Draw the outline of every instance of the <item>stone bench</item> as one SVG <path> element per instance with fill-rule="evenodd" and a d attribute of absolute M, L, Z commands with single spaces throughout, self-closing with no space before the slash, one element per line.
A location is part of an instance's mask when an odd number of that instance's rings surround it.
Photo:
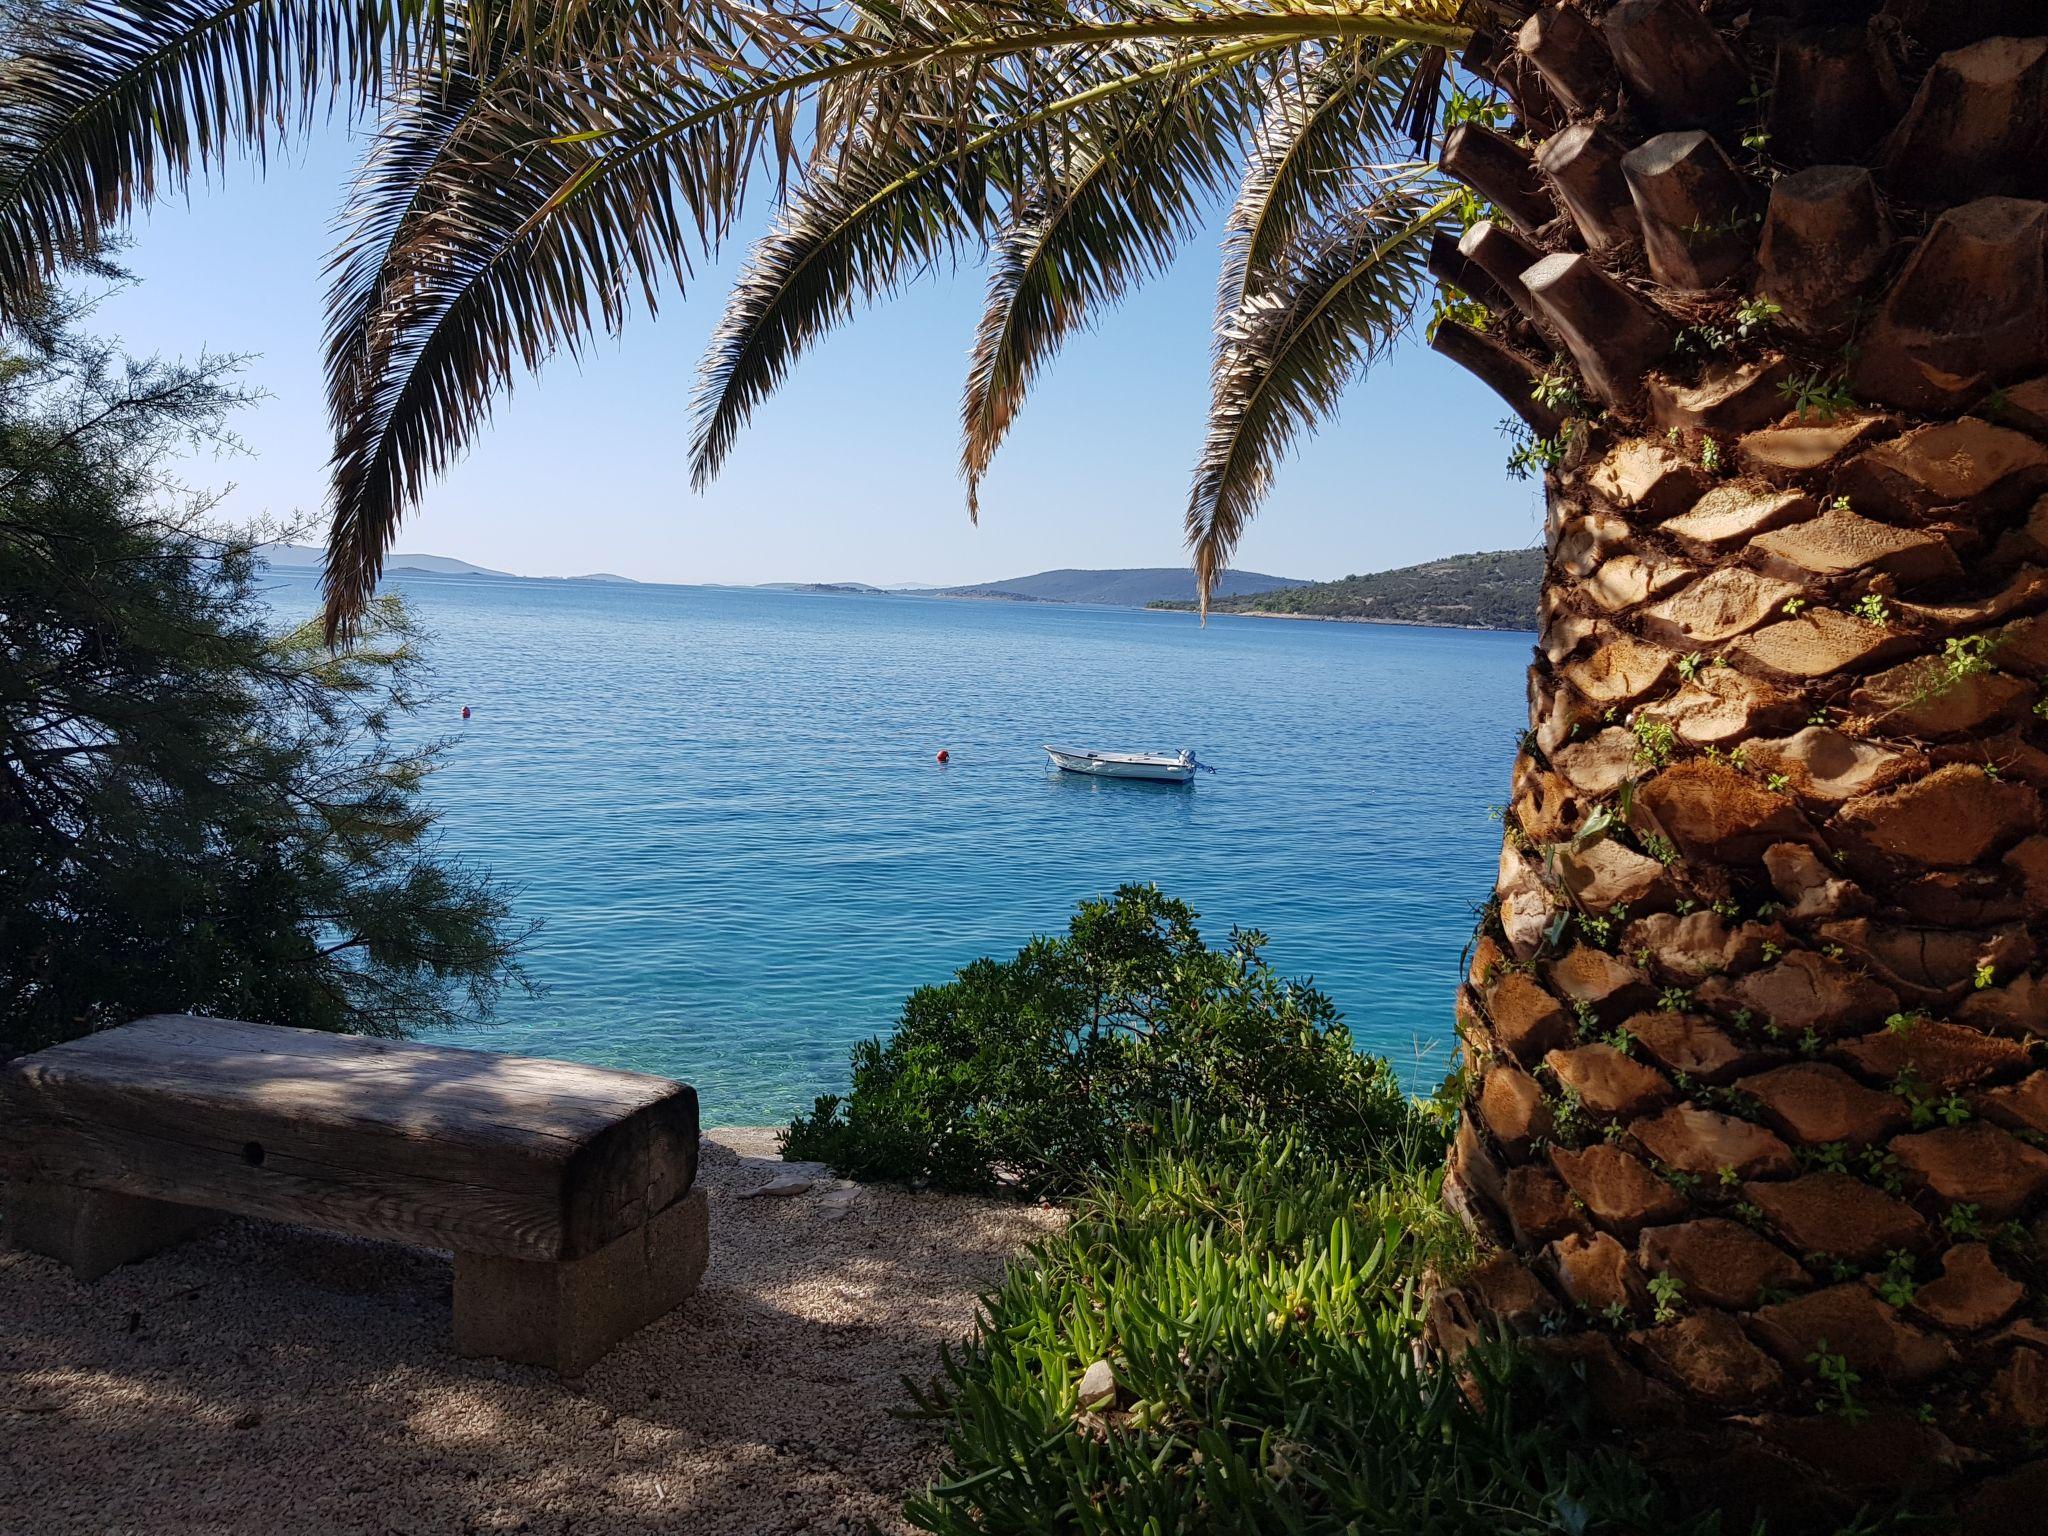
<path fill-rule="evenodd" d="M 223 1212 L 453 1250 L 455 1349 L 579 1373 L 621 1339 L 672 1309 L 695 1289 L 709 1254 L 705 1193 L 696 1189 L 698 1110 L 694 1089 L 663 1078 L 562 1062 L 164 1014 L 0 1064 L 0 1168 L 15 1242 L 66 1262 L 86 1281 L 188 1235 Z"/>

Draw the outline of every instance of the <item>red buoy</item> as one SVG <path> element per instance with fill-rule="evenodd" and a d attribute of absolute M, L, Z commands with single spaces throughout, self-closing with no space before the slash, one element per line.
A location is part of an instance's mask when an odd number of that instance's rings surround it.
<path fill-rule="evenodd" d="M 950 758 L 949 752 L 942 748 L 936 755 L 936 761 L 941 764 L 948 763 Z"/>
<path fill-rule="evenodd" d="M 461 712 L 461 718 L 467 721 L 471 716 L 471 711 L 469 706 L 463 706 Z"/>

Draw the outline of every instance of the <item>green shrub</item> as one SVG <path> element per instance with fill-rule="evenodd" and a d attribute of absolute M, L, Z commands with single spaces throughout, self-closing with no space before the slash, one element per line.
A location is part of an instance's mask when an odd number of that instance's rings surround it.
<path fill-rule="evenodd" d="M 822 1097 L 784 1133 L 785 1157 L 823 1161 L 851 1176 L 921 1181 L 952 1190 L 985 1190 L 1009 1181 L 1030 1194 L 1074 1190 L 1109 1166 L 1125 1142 L 1185 1106 L 1200 1120 L 1261 1115 L 1292 1130 L 1307 1149 L 1373 1162 L 1391 1142 L 1421 1138 L 1441 1150 L 1441 1131 L 1409 1103 L 1385 1062 L 1360 1055 L 1328 998 L 1311 986 L 1281 980 L 1262 958 L 1263 934 L 1236 931 L 1220 950 L 1202 942 L 1193 911 L 1150 886 L 1130 886 L 1080 906 L 1065 936 L 1034 938 L 1012 961 L 977 960 L 948 983 L 921 989 L 908 998 L 895 1034 L 854 1047 L 850 1095 Z"/>
<path fill-rule="evenodd" d="M 1586 1449 L 1569 1383 L 1522 1372 L 1506 1377 L 1500 1355 L 1469 1356 L 1485 1407 L 1475 1407 L 1450 1375 L 1418 1364 L 1415 1277 L 1425 1266 L 1456 1267 L 1465 1237 L 1439 1202 L 1440 1171 L 1433 1158 L 1392 1159 L 1363 1187 L 1353 1166 L 1258 1126 L 1207 1125 L 1184 1114 L 1151 1149 L 1132 1155 L 1075 1204 L 1072 1225 L 1031 1250 L 988 1299 L 977 1337 L 944 1361 L 942 1379 L 916 1410 L 943 1425 L 949 1454 L 938 1484 L 905 1506 L 912 1525 L 940 1536 L 1209 1532 L 1349 1534 L 1682 1532 L 1664 1517 L 1644 1477 L 1614 1452 Z M 1076 1395 L 1083 1373 L 1096 1360 L 1111 1361 L 1118 1389 L 1114 1405 L 1084 1413 Z"/>

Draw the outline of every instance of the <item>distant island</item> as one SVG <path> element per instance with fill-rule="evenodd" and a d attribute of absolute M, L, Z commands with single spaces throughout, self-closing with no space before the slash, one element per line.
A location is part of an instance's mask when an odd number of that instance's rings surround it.
<path fill-rule="evenodd" d="M 1455 556 L 1397 569 L 1316 583 L 1293 583 L 1271 590 L 1229 593 L 1211 600 L 1210 611 L 1239 614 L 1521 631 L 1534 630 L 1545 555 L 1541 548 L 1529 548 Z M 1152 608 L 1187 610 L 1197 606 L 1192 599 L 1149 602 Z"/>
<path fill-rule="evenodd" d="M 1191 604 L 1196 596 L 1194 572 L 1188 567 L 1097 569 L 1058 569 L 995 582 L 941 588 L 934 594 L 941 597 L 1094 604 L 1140 607 L 1165 605 L 1179 600 Z M 1293 589 L 1311 585 L 1303 580 L 1235 570 L 1226 572 L 1219 588 L 1233 594 Z"/>
<path fill-rule="evenodd" d="M 752 590 L 759 590 L 831 595 L 890 595 L 895 591 L 908 589 L 890 589 L 859 582 L 775 582 L 757 584 Z"/>
<path fill-rule="evenodd" d="M 568 580 L 637 584 L 633 578 L 602 572 L 563 578 L 527 578 L 447 556 L 395 551 L 385 558 L 385 572 L 409 572 L 445 575 L 478 576 L 513 579 Z M 324 562 L 325 551 L 317 547 L 283 543 L 263 545 L 259 551 L 260 559 L 273 568 L 299 570 L 318 570 Z"/>

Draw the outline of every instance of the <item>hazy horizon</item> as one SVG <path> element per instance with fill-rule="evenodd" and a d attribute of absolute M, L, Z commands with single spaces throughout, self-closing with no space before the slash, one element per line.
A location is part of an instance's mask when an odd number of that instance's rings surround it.
<path fill-rule="evenodd" d="M 770 578 L 757 582 L 674 581 L 597 569 L 556 575 L 500 569 L 459 554 L 439 550 L 395 549 L 386 558 L 386 570 L 404 568 L 408 574 L 467 574 L 462 572 L 441 572 L 405 565 L 407 561 L 430 560 L 457 563 L 473 567 L 482 574 L 525 580 L 627 580 L 638 584 L 724 586 L 750 588 L 798 585 L 856 585 L 899 591 L 923 589 L 944 590 L 989 585 L 1072 570 L 1115 572 L 1189 570 L 1188 564 L 1098 568 L 1063 566 L 982 579 L 935 581 L 910 579 L 881 582 L 801 578 Z M 320 547 L 280 539 L 259 545 L 262 550 L 283 549 L 310 558 L 270 562 L 277 568 L 304 572 L 315 568 L 323 552 Z M 1302 577 L 1276 572 L 1257 573 L 1233 565 L 1230 572 L 1239 577 L 1262 575 L 1281 582 L 1316 581 L 1339 578 Z"/>

